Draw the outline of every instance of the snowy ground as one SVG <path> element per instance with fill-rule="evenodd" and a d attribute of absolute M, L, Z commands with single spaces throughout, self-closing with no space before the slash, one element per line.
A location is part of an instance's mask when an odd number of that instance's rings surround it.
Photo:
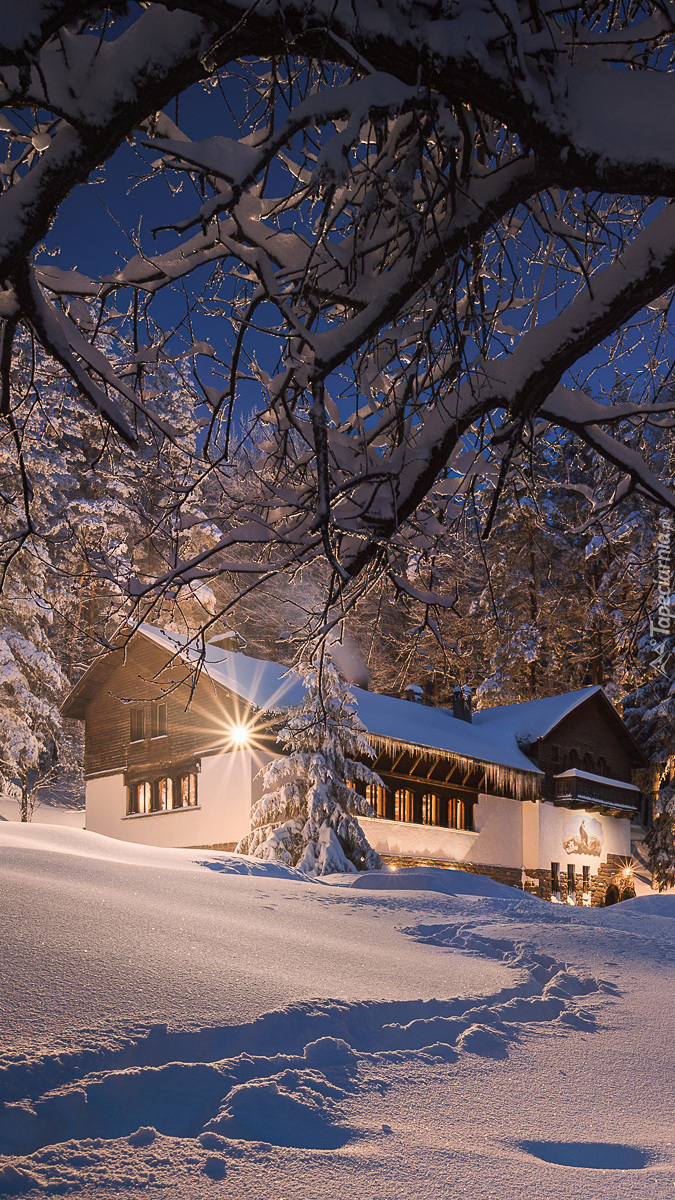
<path fill-rule="evenodd" d="M 85 820 L 85 808 L 71 808 L 61 804 L 41 803 L 34 810 L 32 821 L 37 824 L 51 824 L 83 829 Z M 20 811 L 18 803 L 13 799 L 0 795 L 0 822 L 5 821 L 20 822 Z"/>
<path fill-rule="evenodd" d="M 550 1200 L 650 1200 L 675 1194 L 675 1089 L 671 1062 L 675 1037 L 675 897 L 645 897 L 601 911 L 553 906 L 468 875 L 440 870 L 390 873 L 316 883 L 226 854 L 145 849 L 69 828 L 0 822 L 3 1020 L 0 1035 L 0 1195 L 72 1193 L 81 1196 L 253 1197 L 287 1200 L 356 1197 L 360 1200 Z"/>

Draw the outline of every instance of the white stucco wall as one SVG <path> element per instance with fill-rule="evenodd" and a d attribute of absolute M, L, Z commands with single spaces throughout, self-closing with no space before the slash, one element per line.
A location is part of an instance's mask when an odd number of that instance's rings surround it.
<path fill-rule="evenodd" d="M 476 839 L 475 833 L 377 818 L 358 817 L 358 820 L 371 846 L 382 855 L 432 859 L 440 861 L 474 861 L 470 850 Z"/>
<path fill-rule="evenodd" d="M 545 802 L 540 804 L 539 851 L 539 866 L 550 870 L 551 862 L 559 862 L 561 871 L 565 872 L 567 865 L 572 862 L 579 872 L 583 866 L 590 866 L 591 874 L 596 874 L 602 862 L 606 861 L 608 853 L 627 857 L 631 854 L 630 823 L 629 818 L 616 818 L 600 813 L 561 807 Z M 583 820 L 586 838 L 590 840 L 597 835 L 597 826 L 601 828 L 600 843 L 600 854 L 585 854 L 576 846 L 570 846 L 566 849 L 563 843 L 566 838 L 564 826 L 568 825 L 567 841 L 569 838 L 569 822 L 577 831 Z"/>
<path fill-rule="evenodd" d="M 523 839 L 523 811 L 530 802 L 525 802 L 481 794 L 474 810 L 474 823 L 478 836 L 472 851 L 471 861 L 482 864 L 515 867 L 522 867 Z"/>
<path fill-rule="evenodd" d="M 475 830 L 471 832 L 388 820 L 380 818 L 358 818 L 371 845 L 382 855 L 431 859 L 513 867 L 522 867 L 523 803 L 498 797 L 481 795 L 474 809 Z"/>
<path fill-rule="evenodd" d="M 192 844 L 235 843 L 250 829 L 251 779 L 253 773 L 251 752 L 247 749 L 221 753 L 203 757 L 201 761 L 201 771 L 198 777 L 198 799 L 204 822 L 202 828 L 208 834 Z"/>
<path fill-rule="evenodd" d="M 123 775 L 119 774 L 86 780 L 86 793 L 85 828 L 93 832 L 124 839 L 124 834 L 120 827 L 122 818 L 126 811 L 126 789 Z M 140 840 L 132 837 L 124 840 Z"/>
<path fill-rule="evenodd" d="M 227 753 L 220 753 L 203 757 L 197 783 L 198 806 L 194 807 L 140 815 L 126 815 L 127 795 L 123 774 L 88 780 L 86 787 L 86 829 L 123 840 L 164 847 L 176 847 L 235 843 L 250 829 L 250 811 L 253 779 L 266 757 L 245 749 Z"/>
<path fill-rule="evenodd" d="M 359 818 L 370 844 L 382 855 L 533 869 L 538 866 L 549 870 L 551 862 L 558 861 L 563 872 L 571 861 L 578 871 L 587 864 L 594 875 L 609 854 L 630 856 L 630 821 L 576 809 L 567 809 L 543 802 L 532 803 L 481 795 L 474 809 L 475 830 L 471 832 L 372 818 Z M 272 756 L 247 749 L 203 757 L 198 778 L 198 807 L 165 812 L 126 816 L 127 797 L 123 774 L 88 780 L 86 790 L 86 829 L 123 840 L 164 847 L 199 846 L 237 842 L 250 828 L 250 806 L 262 791 L 258 771 Z M 601 855 L 585 854 L 576 848 L 564 849 L 565 826 L 571 821 L 576 830 L 583 819 L 587 837 L 601 829 Z"/>
<path fill-rule="evenodd" d="M 374 818 L 358 818 L 370 843 L 381 855 L 431 859 L 530 869 L 550 868 L 552 862 L 559 862 L 562 873 L 573 862 L 578 873 L 584 865 L 589 865 L 594 876 L 609 854 L 630 857 L 630 820 L 574 809 L 558 807 L 546 802 L 521 802 L 482 794 L 474 810 L 475 832 L 468 832 Z M 600 837 L 602 843 L 600 855 L 581 852 L 575 845 L 565 849 L 563 842 L 570 839 L 570 828 L 576 837 L 582 820 L 586 838 Z"/>

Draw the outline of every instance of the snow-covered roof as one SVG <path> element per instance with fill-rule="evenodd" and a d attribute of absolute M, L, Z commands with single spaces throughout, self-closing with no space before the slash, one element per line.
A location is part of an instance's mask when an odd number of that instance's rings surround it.
<path fill-rule="evenodd" d="M 609 777 L 596 775 L 576 768 L 573 768 L 559 773 L 554 776 L 555 779 L 575 778 L 621 789 L 637 793 L 641 790 L 635 785 Z"/>
<path fill-rule="evenodd" d="M 484 730 L 516 738 L 520 741 L 532 743 L 550 733 L 562 720 L 593 695 L 605 695 L 601 686 L 590 686 L 585 688 L 549 697 L 494 707 L 476 712 L 472 717 L 473 725 Z"/>
<path fill-rule="evenodd" d="M 513 735 L 503 729 L 487 730 L 472 723 L 456 718 L 445 708 L 429 707 L 410 701 L 366 691 L 353 686 L 352 691 L 357 703 L 359 716 L 369 734 L 417 746 L 426 747 L 469 758 L 531 773 L 542 774 L 520 749 Z"/>
<path fill-rule="evenodd" d="M 156 644 L 172 654 L 179 653 L 182 658 L 197 665 L 203 660 L 203 669 L 213 682 L 225 687 L 261 711 L 280 711 L 301 702 L 304 692 L 300 679 L 289 672 L 287 667 L 268 660 L 260 660 L 236 651 L 227 650 L 221 645 L 210 642 L 203 648 L 199 642 L 189 643 L 187 638 L 177 633 L 169 633 L 145 623 L 139 626 L 140 632 Z"/>
<path fill-rule="evenodd" d="M 418 703 L 351 687 L 360 718 L 369 734 L 412 745 L 436 750 L 539 775 L 543 774 L 520 749 L 510 727 L 487 728 L 455 718 L 447 709 L 423 706 Z M 285 667 L 266 660 L 260 660 L 207 643 L 204 669 L 212 681 L 227 688 L 261 711 L 279 710 L 300 702 L 303 694 L 302 683 Z M 144 624 L 139 629 L 148 638 L 163 648 L 195 662 L 200 658 L 200 646 L 188 646 L 185 638 Z"/>
<path fill-rule="evenodd" d="M 520 748 L 545 736 L 578 706 L 598 693 L 614 711 L 601 687 L 590 687 L 552 697 L 483 710 L 474 714 L 471 722 L 455 718 L 449 710 L 363 690 L 354 686 L 352 690 L 360 718 L 371 737 L 386 739 L 413 747 L 420 747 L 509 770 L 526 773 L 532 778 L 544 774 Z M 260 712 L 275 714 L 301 702 L 304 688 L 299 678 L 285 666 L 227 649 L 216 643 L 191 642 L 184 636 L 142 623 L 138 632 L 166 652 L 201 667 L 212 682 L 227 689 Z M 82 716 L 73 699 L 81 706 L 86 678 L 97 668 L 91 667 L 62 707 L 67 716 Z"/>
<path fill-rule="evenodd" d="M 566 717 L 591 698 L 596 696 L 601 701 L 608 717 L 615 722 L 617 735 L 623 742 L 635 765 L 646 765 L 647 761 L 643 752 L 623 722 L 621 717 L 601 686 L 595 685 L 558 695 L 481 710 L 473 715 L 473 724 L 487 733 L 514 737 L 524 749 L 550 734 Z"/>

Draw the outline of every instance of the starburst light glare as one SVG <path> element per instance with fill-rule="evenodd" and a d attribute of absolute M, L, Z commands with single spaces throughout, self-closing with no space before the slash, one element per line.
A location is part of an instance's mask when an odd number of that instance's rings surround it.
<path fill-rule="evenodd" d="M 240 722 L 232 725 L 229 731 L 229 734 L 232 745 L 237 749 L 241 749 L 250 745 L 251 739 L 251 726 Z"/>

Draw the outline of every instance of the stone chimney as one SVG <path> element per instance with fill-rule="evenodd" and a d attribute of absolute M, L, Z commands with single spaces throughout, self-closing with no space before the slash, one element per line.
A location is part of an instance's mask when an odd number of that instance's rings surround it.
<path fill-rule="evenodd" d="M 466 685 L 457 685 L 453 690 L 453 717 L 457 719 L 472 723 L 471 700 L 471 689 Z"/>
<path fill-rule="evenodd" d="M 422 704 L 424 703 L 424 693 L 421 686 L 414 684 L 406 684 L 403 690 L 403 698 L 413 703 Z"/>

